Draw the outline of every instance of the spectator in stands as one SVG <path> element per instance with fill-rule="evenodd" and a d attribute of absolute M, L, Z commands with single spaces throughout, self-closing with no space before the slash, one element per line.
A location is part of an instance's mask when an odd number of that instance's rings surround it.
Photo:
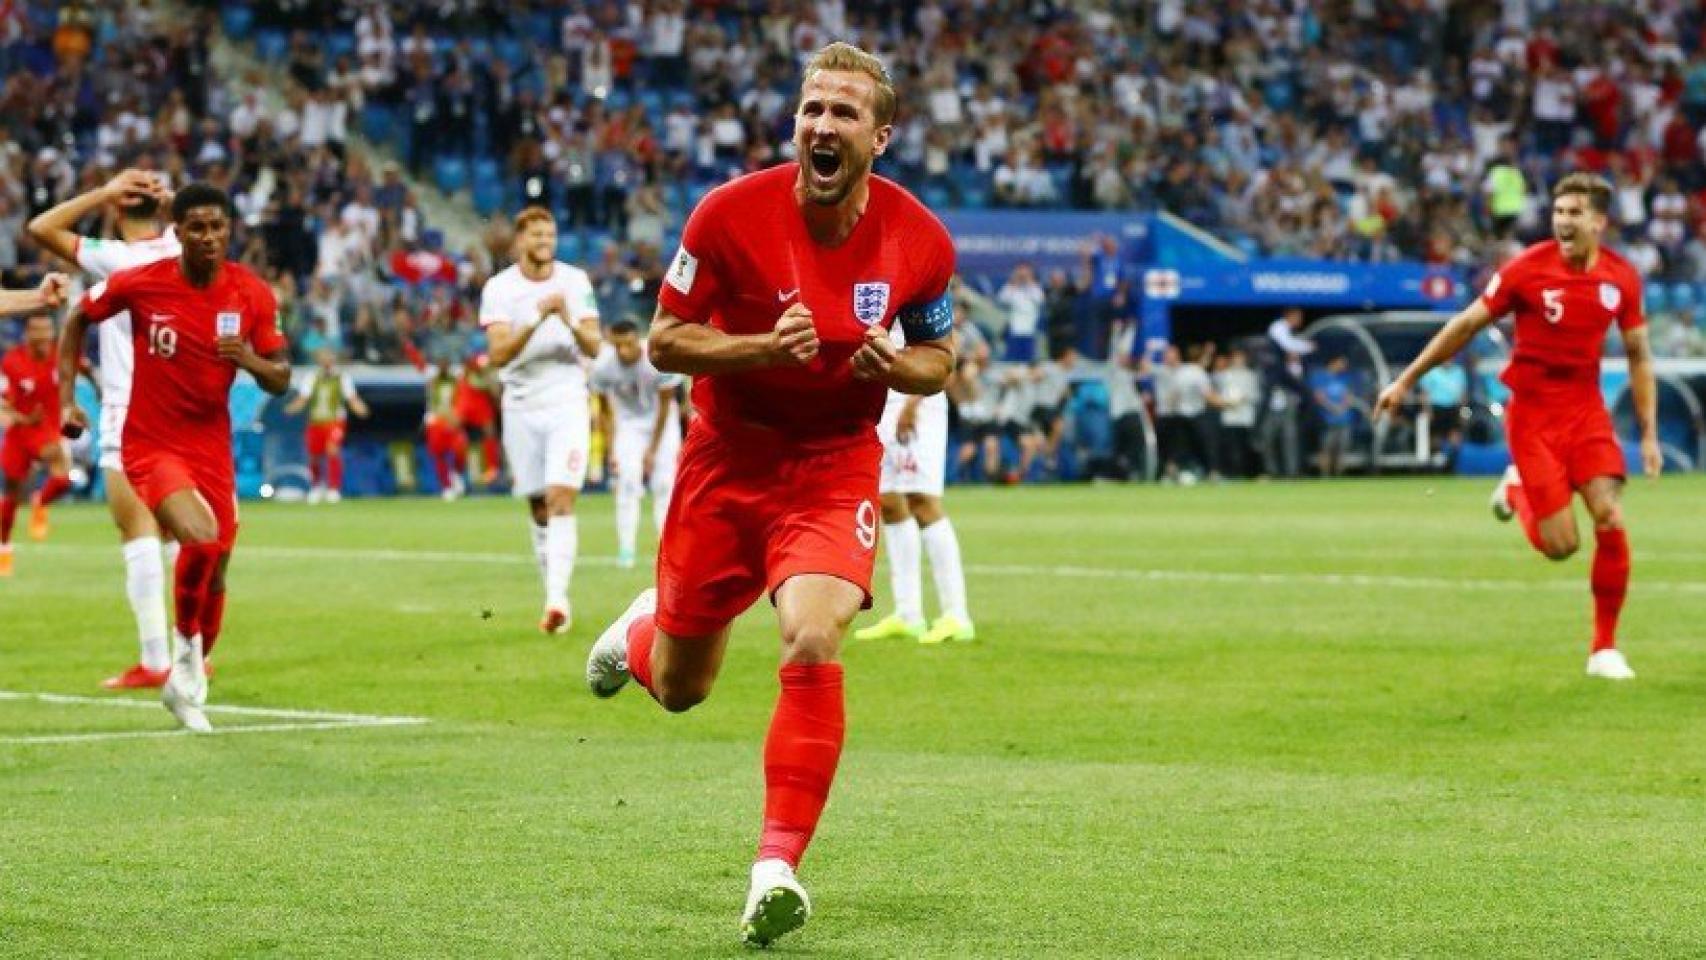
<path fill-rule="evenodd" d="M 1004 358 L 1010 362 L 1029 363 L 1037 358 L 1040 321 L 1046 297 L 1042 288 L 1037 282 L 1033 267 L 1029 262 L 1020 262 L 1013 269 L 1007 281 L 997 293 L 995 299 L 1006 309 L 1006 322 L 1003 331 Z"/>

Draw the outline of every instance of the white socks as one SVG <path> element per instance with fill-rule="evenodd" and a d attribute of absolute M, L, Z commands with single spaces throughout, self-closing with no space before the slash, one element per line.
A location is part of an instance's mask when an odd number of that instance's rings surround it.
<path fill-rule="evenodd" d="M 632 556 L 635 552 L 641 512 L 641 500 L 643 496 L 643 487 L 637 483 L 630 484 L 625 478 L 617 482 L 615 493 L 615 511 L 619 552 L 625 556 Z"/>
<path fill-rule="evenodd" d="M 891 586 L 894 597 L 896 615 L 902 620 L 913 623 L 923 620 L 920 542 L 920 531 L 915 519 L 909 515 L 904 521 L 884 524 L 884 539 L 890 564 Z"/>
<path fill-rule="evenodd" d="M 140 664 L 151 670 L 164 670 L 170 662 L 167 638 L 167 613 L 164 593 L 165 577 L 160 540 L 156 537 L 142 537 L 124 543 L 122 548 L 126 569 L 126 591 L 137 627 L 140 650 Z"/>
<path fill-rule="evenodd" d="M 545 576 L 546 564 L 546 526 L 534 524 L 530 521 L 529 526 L 534 554 L 537 566 L 541 576 Z"/>
<path fill-rule="evenodd" d="M 544 545 L 545 560 L 544 576 L 546 607 L 569 609 L 568 593 L 578 546 L 578 520 L 574 515 L 550 517 L 545 528 Z"/>
<path fill-rule="evenodd" d="M 966 621 L 970 620 L 967 610 L 965 582 L 959 543 L 950 521 L 945 515 L 939 521 L 921 529 L 919 536 L 928 555 L 942 613 Z M 914 584 L 918 577 L 914 573 Z"/>

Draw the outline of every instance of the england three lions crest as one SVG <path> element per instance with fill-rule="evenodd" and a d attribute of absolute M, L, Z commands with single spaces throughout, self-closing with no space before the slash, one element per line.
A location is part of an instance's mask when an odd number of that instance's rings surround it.
<path fill-rule="evenodd" d="M 853 311 L 857 320 L 867 326 L 881 322 L 887 314 L 890 295 L 890 284 L 886 282 L 855 283 L 853 290 Z"/>
<path fill-rule="evenodd" d="M 1621 290 L 1614 284 L 1607 282 L 1600 285 L 1599 293 L 1601 305 L 1609 311 L 1616 312 L 1621 304 Z"/>

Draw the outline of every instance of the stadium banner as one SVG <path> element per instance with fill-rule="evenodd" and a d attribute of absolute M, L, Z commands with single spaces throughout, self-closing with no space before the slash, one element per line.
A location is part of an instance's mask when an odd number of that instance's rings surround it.
<path fill-rule="evenodd" d="M 1465 289 L 1453 271 L 1417 263 L 1361 264 L 1313 260 L 1269 259 L 1238 263 L 1197 263 L 1184 269 L 1151 271 L 1175 276 L 1146 280 L 1145 289 L 1167 289 L 1175 306 L 1257 307 L 1377 310 L 1386 309 L 1445 309 L 1458 305 Z"/>
<path fill-rule="evenodd" d="M 1125 262 L 1146 262 L 1150 256 L 1151 218 L 1146 215 L 1112 214 L 1078 212 L 982 211 L 947 210 L 939 214 L 955 242 L 961 274 L 982 275 L 999 285 L 1019 262 L 1030 262 L 1041 275 L 1053 269 L 1076 270 L 1100 235 L 1118 238 Z"/>

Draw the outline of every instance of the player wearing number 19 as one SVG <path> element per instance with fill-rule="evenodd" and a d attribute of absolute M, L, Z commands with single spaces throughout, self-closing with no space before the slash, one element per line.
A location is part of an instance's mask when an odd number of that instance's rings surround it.
<path fill-rule="evenodd" d="M 868 604 L 878 521 L 878 472 L 883 451 L 875 430 L 889 388 L 916 395 L 940 392 L 953 371 L 951 281 L 955 250 L 943 225 L 901 187 L 871 174 L 872 160 L 888 146 L 896 96 L 881 61 L 849 45 L 835 42 L 808 62 L 794 127 L 798 161 L 743 177 L 712 191 L 694 210 L 662 287 L 649 341 L 650 359 L 660 371 L 692 375 L 695 417 L 683 446 L 657 564 L 658 589 L 644 592 L 594 645 L 587 664 L 593 693 L 610 697 L 632 677 L 668 711 L 686 711 L 706 698 L 719 672 L 732 621 L 762 595 L 775 603 L 781 638 L 780 694 L 764 748 L 765 812 L 740 932 L 749 944 L 764 945 L 806 922 L 810 903 L 794 873 L 825 805 L 845 735 L 844 686 L 838 651 L 847 625 Z M 887 331 L 898 323 L 907 333 L 906 347 L 895 347 Z"/>
<path fill-rule="evenodd" d="M 225 575 L 238 527 L 228 394 L 238 369 L 246 371 L 271 395 L 283 394 L 291 382 L 285 342 L 276 325 L 276 302 L 267 284 L 240 264 L 226 260 L 232 208 L 227 194 L 211 185 L 195 182 L 174 195 L 171 217 L 182 246 L 181 256 L 118 272 L 89 290 L 68 318 L 60 346 L 61 397 L 66 421 L 84 426 L 86 417 L 73 401 L 70 386 L 89 326 L 127 310 L 132 317 L 136 377 L 123 437 L 122 465 L 130 484 L 158 521 L 181 545 L 175 571 L 175 647 L 162 698 L 168 709 L 192 732 L 211 729 L 202 710 L 208 692 L 203 659 L 219 637 L 225 602 Z"/>
<path fill-rule="evenodd" d="M 1612 186 L 1594 175 L 1576 173 L 1561 179 L 1553 189 L 1552 239 L 1530 247 L 1496 272 L 1483 294 L 1447 324 L 1423 352 L 1377 399 L 1376 415 L 1390 414 L 1425 373 L 1463 349 L 1477 332 L 1508 312 L 1515 313 L 1515 348 L 1502 378 L 1512 391 L 1505 427 L 1514 464 L 1494 494 L 1494 512 L 1503 521 L 1516 514 L 1532 546 L 1550 560 L 1565 560 L 1578 549 L 1579 536 L 1570 501 L 1579 493 L 1593 519 L 1596 544 L 1590 579 L 1595 628 L 1586 673 L 1606 679 L 1630 679 L 1635 675 L 1616 645 L 1616 631 L 1630 576 L 1631 558 L 1620 499 L 1625 479 L 1624 456 L 1599 390 L 1601 348 L 1610 325 L 1616 322 L 1625 343 L 1644 472 L 1655 477 L 1663 465 L 1656 432 L 1656 398 L 1652 353 L 1642 308 L 1640 276 L 1625 259 L 1600 244 L 1612 195 Z"/>

